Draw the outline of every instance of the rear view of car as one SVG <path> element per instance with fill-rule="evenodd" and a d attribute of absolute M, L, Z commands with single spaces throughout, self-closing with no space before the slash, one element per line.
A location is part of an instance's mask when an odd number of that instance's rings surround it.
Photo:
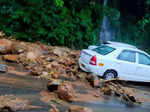
<path fill-rule="evenodd" d="M 87 72 L 91 72 L 96 75 L 102 75 L 100 76 L 104 75 L 100 72 L 104 71 L 102 67 L 103 65 L 104 67 L 104 62 L 103 58 L 109 56 L 109 54 L 111 54 L 115 49 L 115 48 L 105 45 L 101 45 L 103 46 L 99 46 L 92 48 L 94 49 L 85 49 L 81 51 L 81 55 L 79 59 L 79 65 L 82 70 Z"/>
<path fill-rule="evenodd" d="M 139 49 L 132 45 L 116 42 L 109 42 L 109 43 L 104 45 L 98 46 L 89 46 L 88 49 L 86 49 L 82 50 L 81 55 L 79 59 L 79 65 L 82 70 L 86 72 L 91 72 L 94 74 L 92 75 L 101 76 L 107 80 L 113 79 L 117 77 L 121 80 L 134 81 L 146 82 L 150 82 L 150 55 L 143 51 Z"/>

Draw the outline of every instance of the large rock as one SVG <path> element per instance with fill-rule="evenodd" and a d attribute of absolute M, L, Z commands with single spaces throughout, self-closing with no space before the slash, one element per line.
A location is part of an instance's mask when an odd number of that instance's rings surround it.
<path fill-rule="evenodd" d="M 74 101 L 75 96 L 75 92 L 72 86 L 69 82 L 64 82 L 58 86 L 58 91 L 57 89 L 58 96 L 62 99 L 66 101 Z"/>
<path fill-rule="evenodd" d="M 0 53 L 4 53 L 3 54 L 7 53 L 12 52 L 14 47 L 13 46 L 13 42 L 5 39 L 0 39 Z"/>
<path fill-rule="evenodd" d="M 13 62 L 17 62 L 18 58 L 18 55 L 4 55 L 3 58 L 4 60 Z"/>
<path fill-rule="evenodd" d="M 72 106 L 70 107 L 68 112 L 92 112 L 92 109 L 86 107 L 78 106 Z"/>

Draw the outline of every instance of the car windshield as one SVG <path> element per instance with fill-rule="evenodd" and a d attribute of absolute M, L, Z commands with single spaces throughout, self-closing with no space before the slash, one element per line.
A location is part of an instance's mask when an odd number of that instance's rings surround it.
<path fill-rule="evenodd" d="M 106 55 L 110 53 L 116 49 L 105 45 L 101 45 L 103 46 L 98 47 L 92 50 L 102 55 Z"/>

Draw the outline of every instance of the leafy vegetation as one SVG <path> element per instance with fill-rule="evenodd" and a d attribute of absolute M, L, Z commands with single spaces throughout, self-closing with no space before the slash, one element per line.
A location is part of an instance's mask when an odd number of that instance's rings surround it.
<path fill-rule="evenodd" d="M 94 2 L 90 2 L 75 0 L 69 0 L 71 1 L 63 0 L 20 0 L 1 0 L 0 3 L 0 30 L 2 30 L 8 35 L 12 35 L 18 39 L 24 40 L 27 41 L 40 41 L 48 44 L 53 45 L 67 46 L 73 48 L 81 48 L 86 47 L 90 44 L 94 44 L 98 42 L 98 30 L 102 16 L 102 8 L 101 4 L 95 4 Z"/>
<path fill-rule="evenodd" d="M 116 40 L 123 42 L 125 42 L 136 45 L 137 46 L 142 49 L 146 50 L 146 51 L 150 52 L 150 40 L 149 42 L 150 38 L 150 0 L 146 0 L 145 5 L 145 12 L 144 16 L 140 19 L 138 19 L 133 15 L 125 15 L 129 17 L 125 19 L 122 17 L 121 16 L 119 23 L 118 21 L 118 26 L 116 28 Z"/>
<path fill-rule="evenodd" d="M 77 49 L 84 48 L 91 44 L 95 44 L 99 43 L 99 39 L 98 34 L 100 26 L 102 22 L 103 17 L 104 13 L 109 19 L 112 26 L 116 31 L 116 40 L 131 43 L 143 48 L 144 49 L 148 49 L 150 46 L 149 38 L 150 32 L 150 0 L 145 0 L 145 15 L 141 19 L 137 19 L 134 14 L 128 15 L 129 12 L 126 7 L 125 9 L 120 9 L 121 0 L 107 1 L 109 2 L 107 7 L 103 7 L 103 0 L 44 0 L 0 0 L 0 30 L 3 30 L 8 36 L 11 35 L 16 38 L 21 40 L 30 41 L 40 41 L 44 43 L 52 45 L 67 46 L 71 48 L 75 48 Z M 126 11 L 125 15 L 122 14 Z M 129 6 L 124 6 L 127 7 Z"/>

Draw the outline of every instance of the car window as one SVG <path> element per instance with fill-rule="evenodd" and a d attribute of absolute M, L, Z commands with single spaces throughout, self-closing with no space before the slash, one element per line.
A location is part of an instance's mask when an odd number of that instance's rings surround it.
<path fill-rule="evenodd" d="M 127 50 L 123 50 L 125 51 L 122 51 L 120 55 L 118 57 L 119 60 L 122 60 L 130 62 L 135 62 L 136 60 L 136 52 Z"/>
<path fill-rule="evenodd" d="M 98 47 L 92 50 L 102 55 L 106 55 L 110 53 L 116 49 L 109 46 L 103 45 L 99 47 Z"/>
<path fill-rule="evenodd" d="M 139 64 L 150 65 L 150 57 L 149 57 L 146 55 L 142 53 L 139 53 Z"/>

